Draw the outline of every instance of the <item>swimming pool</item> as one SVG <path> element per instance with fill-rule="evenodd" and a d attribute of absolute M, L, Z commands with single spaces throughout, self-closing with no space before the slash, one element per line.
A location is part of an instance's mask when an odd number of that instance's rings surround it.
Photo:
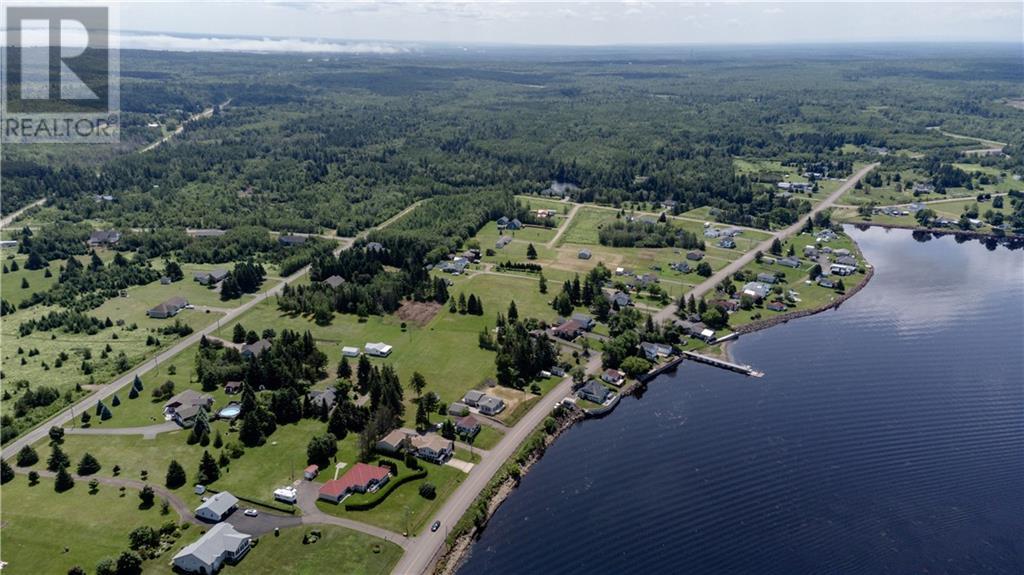
<path fill-rule="evenodd" d="M 218 413 L 218 417 L 225 419 L 233 419 L 237 417 L 240 413 L 240 405 L 236 404 L 230 404 L 221 409 Z"/>

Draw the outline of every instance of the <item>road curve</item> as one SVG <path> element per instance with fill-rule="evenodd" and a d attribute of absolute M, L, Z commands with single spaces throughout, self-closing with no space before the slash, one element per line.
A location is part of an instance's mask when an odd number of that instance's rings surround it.
<path fill-rule="evenodd" d="M 710 291 L 722 281 L 741 269 L 746 265 L 753 261 L 758 251 L 765 253 L 769 251 L 774 240 L 782 241 L 800 232 L 808 219 L 813 217 L 820 212 L 833 206 L 838 199 L 879 164 L 873 163 L 862 168 L 846 180 L 840 187 L 821 202 L 814 206 L 809 213 L 790 226 L 774 233 L 771 237 L 765 240 L 736 259 L 690 290 L 689 295 L 699 298 Z M 674 304 L 670 304 L 654 315 L 654 321 L 663 322 L 671 320 L 675 315 L 678 307 Z"/>

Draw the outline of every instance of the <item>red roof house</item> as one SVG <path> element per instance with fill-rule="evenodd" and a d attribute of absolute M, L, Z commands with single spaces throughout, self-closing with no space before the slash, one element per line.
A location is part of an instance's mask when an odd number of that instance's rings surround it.
<path fill-rule="evenodd" d="M 362 463 L 357 463 L 340 478 L 328 481 L 319 489 L 319 498 L 335 503 L 339 503 L 349 494 L 353 492 L 363 493 L 374 490 L 387 482 L 389 478 L 390 470 L 386 468 Z"/>

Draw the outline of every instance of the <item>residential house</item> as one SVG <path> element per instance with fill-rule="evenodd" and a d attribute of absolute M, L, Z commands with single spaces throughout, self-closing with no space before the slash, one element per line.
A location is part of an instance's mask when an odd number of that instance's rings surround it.
<path fill-rule="evenodd" d="M 87 242 L 88 245 L 93 247 L 104 246 L 112 246 L 117 244 L 121 238 L 121 233 L 115 230 L 101 230 L 91 232 Z"/>
<path fill-rule="evenodd" d="M 849 249 L 843 248 L 838 248 L 833 251 L 833 255 L 838 256 L 849 256 L 851 255 L 851 251 Z"/>
<path fill-rule="evenodd" d="M 715 331 L 708 328 L 704 328 L 700 333 L 694 335 L 694 337 L 702 340 L 709 343 L 714 342 L 716 339 Z"/>
<path fill-rule="evenodd" d="M 720 235 L 720 231 L 715 228 L 706 228 L 703 233 L 704 237 L 711 239 L 718 238 Z"/>
<path fill-rule="evenodd" d="M 267 339 L 261 339 L 250 344 L 246 344 L 241 347 L 240 352 L 241 356 L 246 359 L 251 359 L 259 356 L 272 347 L 272 342 Z"/>
<path fill-rule="evenodd" d="M 621 291 L 616 291 L 611 298 L 611 303 L 621 309 L 622 308 L 633 304 L 630 296 L 626 293 Z"/>
<path fill-rule="evenodd" d="M 463 273 L 470 263 L 468 259 L 460 256 L 448 261 L 442 263 L 439 267 L 440 271 L 454 275 L 459 275 Z"/>
<path fill-rule="evenodd" d="M 234 564 L 241 560 L 251 547 L 251 535 L 237 531 L 231 524 L 222 523 L 214 526 L 196 541 L 186 546 L 174 556 L 172 561 L 175 570 L 187 573 L 196 573 L 204 575 L 214 575 L 225 563 Z"/>
<path fill-rule="evenodd" d="M 370 465 L 360 462 L 355 464 L 340 478 L 327 481 L 319 490 L 318 498 L 334 503 L 339 503 L 352 493 L 363 493 L 375 491 L 388 482 L 390 475 L 390 470 L 386 467 Z"/>
<path fill-rule="evenodd" d="M 215 523 L 223 520 L 234 511 L 237 507 L 239 500 L 229 492 L 223 491 L 210 496 L 195 510 L 195 516 L 199 519 Z"/>
<path fill-rule="evenodd" d="M 310 403 L 314 406 L 320 407 L 318 406 L 325 404 L 329 410 L 333 407 L 337 399 L 337 394 L 334 388 L 327 388 L 322 390 L 314 390 L 307 393 Z"/>
<path fill-rule="evenodd" d="M 622 384 L 625 379 L 625 374 L 621 371 L 613 369 L 607 369 L 601 374 L 601 379 L 607 383 L 618 386 Z"/>
<path fill-rule="evenodd" d="M 425 460 L 440 464 L 448 460 L 454 452 L 454 442 L 443 437 L 437 434 L 432 433 L 424 435 L 413 434 L 409 438 L 409 446 L 415 456 Z"/>
<path fill-rule="evenodd" d="M 680 273 L 689 273 L 690 269 L 689 265 L 685 262 L 679 262 L 670 264 L 670 268 Z"/>
<path fill-rule="evenodd" d="M 818 251 L 816 246 L 810 245 L 806 245 L 803 249 L 804 256 L 809 258 L 813 258 L 818 256 Z"/>
<path fill-rule="evenodd" d="M 480 430 L 480 424 L 476 418 L 471 415 L 467 415 L 462 417 L 455 422 L 455 430 L 459 435 L 471 437 L 475 436 Z"/>
<path fill-rule="evenodd" d="M 718 242 L 718 246 L 722 248 L 729 249 L 734 249 L 736 246 L 736 242 L 731 238 L 723 238 Z"/>
<path fill-rule="evenodd" d="M 486 395 L 482 392 L 477 390 L 468 390 L 464 395 L 462 399 L 462 403 L 472 407 L 477 407 L 480 401 Z"/>
<path fill-rule="evenodd" d="M 783 266 L 792 268 L 796 269 L 801 267 L 801 263 L 799 259 L 789 256 L 790 257 L 785 257 L 778 260 L 778 264 Z"/>
<path fill-rule="evenodd" d="M 672 355 L 673 351 L 672 347 L 670 345 L 657 343 L 643 342 L 639 346 L 646 358 L 651 361 L 656 361 L 661 357 L 666 357 Z"/>
<path fill-rule="evenodd" d="M 478 403 L 478 409 L 482 414 L 489 415 L 495 415 L 501 412 L 505 407 L 504 401 L 502 399 L 487 395 L 484 395 Z"/>
<path fill-rule="evenodd" d="M 379 357 L 386 357 L 390 355 L 393 349 L 391 345 L 386 344 L 382 342 L 378 342 L 374 343 L 366 343 L 364 346 L 364 352 L 368 355 Z"/>
<path fill-rule="evenodd" d="M 346 346 L 342 346 L 342 355 L 345 357 L 358 357 L 360 353 L 360 349 L 356 347 Z"/>
<path fill-rule="evenodd" d="M 693 261 L 699 261 L 703 259 L 704 255 L 701 251 L 689 251 L 686 255 L 686 259 Z"/>
<path fill-rule="evenodd" d="M 933 184 L 927 183 L 915 183 L 912 188 L 913 194 L 927 194 L 932 193 L 936 190 Z"/>
<path fill-rule="evenodd" d="M 742 294 L 747 295 L 755 299 L 764 299 L 771 291 L 771 287 L 765 283 L 758 281 L 760 282 L 750 282 L 743 286 Z"/>
<path fill-rule="evenodd" d="M 835 285 L 833 281 L 826 277 L 822 276 L 818 278 L 817 283 L 819 286 L 830 289 L 834 288 Z"/>
<path fill-rule="evenodd" d="M 857 271 L 857 267 L 838 263 L 833 263 L 830 267 L 830 272 L 836 275 L 843 276 L 847 276 L 851 275 Z"/>
<path fill-rule="evenodd" d="M 816 236 L 817 241 L 827 242 L 838 238 L 837 234 L 831 229 L 824 229 L 820 230 Z"/>
<path fill-rule="evenodd" d="M 467 415 L 469 412 L 469 407 L 465 403 L 459 402 L 453 402 L 448 406 L 447 410 L 447 414 L 461 417 Z"/>
<path fill-rule="evenodd" d="M 686 320 L 677 320 L 676 324 L 684 334 L 692 336 L 698 336 L 702 331 L 706 329 L 706 325 L 701 322 L 697 322 Z"/>
<path fill-rule="evenodd" d="M 604 404 L 612 394 L 611 390 L 595 380 L 590 380 L 580 388 L 577 392 L 578 397 L 592 402 L 598 404 Z"/>
<path fill-rule="evenodd" d="M 579 322 L 573 319 L 570 319 L 551 329 L 553 337 L 554 336 L 564 340 L 571 341 L 577 337 L 583 332 L 586 331 L 583 325 Z"/>
<path fill-rule="evenodd" d="M 225 383 L 224 388 L 225 393 L 229 395 L 237 394 L 241 391 L 243 383 L 242 381 L 229 381 Z"/>
<path fill-rule="evenodd" d="M 191 389 L 187 389 L 174 396 L 164 404 L 163 414 L 166 420 L 174 421 L 183 427 L 188 427 L 192 425 L 201 408 L 208 410 L 212 407 L 213 399 L 210 395 L 203 394 Z"/>
<path fill-rule="evenodd" d="M 740 308 L 740 301 L 733 299 L 727 299 L 723 300 L 717 300 L 712 302 L 711 306 L 720 308 L 724 310 L 728 313 L 732 313 L 738 311 Z"/>
<path fill-rule="evenodd" d="M 858 261 L 853 257 L 849 255 L 843 255 L 834 259 L 834 263 L 846 266 L 856 267 L 858 265 Z"/>
<path fill-rule="evenodd" d="M 784 303 L 777 301 L 773 301 L 766 305 L 766 308 L 771 311 L 777 312 L 781 312 L 786 311 L 787 307 Z"/>
<path fill-rule="evenodd" d="M 385 248 L 382 243 L 378 242 L 368 242 L 366 245 L 366 250 L 369 252 L 379 253 L 385 251 Z"/>
<path fill-rule="evenodd" d="M 305 244 L 308 238 L 306 236 L 292 235 L 281 235 L 278 239 L 280 245 L 287 247 L 299 246 Z"/>
<path fill-rule="evenodd" d="M 209 271 L 200 271 L 194 273 L 194 280 L 204 286 L 214 285 L 224 280 L 228 274 L 228 270 L 222 269 L 217 269 Z"/>
<path fill-rule="evenodd" d="M 517 219 L 511 219 L 504 228 L 508 230 L 513 230 L 513 231 L 522 229 L 523 225 L 521 221 Z"/>
<path fill-rule="evenodd" d="M 175 296 L 152 308 L 147 311 L 147 316 L 156 319 L 165 319 L 174 316 L 189 305 L 186 299 L 179 296 Z"/>
<path fill-rule="evenodd" d="M 503 216 L 499 218 L 498 218 L 496 222 L 499 229 L 503 229 L 508 226 L 510 220 L 507 216 Z"/>
<path fill-rule="evenodd" d="M 769 284 L 774 284 L 778 281 L 777 277 L 773 274 L 764 272 L 757 274 L 756 278 L 758 282 Z"/>
<path fill-rule="evenodd" d="M 588 249 L 581 249 L 578 253 L 578 258 L 580 259 L 587 260 L 591 259 L 592 255 L 591 251 Z"/>
<path fill-rule="evenodd" d="M 577 322 L 581 325 L 583 329 L 588 331 L 592 329 L 596 325 L 596 321 L 589 315 L 580 313 L 577 313 L 572 315 L 571 319 Z"/>
<path fill-rule="evenodd" d="M 346 280 L 342 277 L 338 275 L 332 275 L 322 281 L 321 283 L 333 289 L 336 289 L 346 283 Z"/>
<path fill-rule="evenodd" d="M 513 241 L 513 238 L 509 236 L 502 236 L 496 241 L 495 245 L 496 249 L 501 249 Z"/>
<path fill-rule="evenodd" d="M 408 439 L 412 432 L 402 429 L 395 429 L 379 440 L 376 445 L 376 449 L 382 452 L 394 454 L 406 447 Z"/>

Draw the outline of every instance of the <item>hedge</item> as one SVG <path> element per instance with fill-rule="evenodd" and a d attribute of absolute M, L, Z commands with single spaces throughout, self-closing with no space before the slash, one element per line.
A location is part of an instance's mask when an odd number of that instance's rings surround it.
<path fill-rule="evenodd" d="M 345 509 L 349 511 L 362 511 L 372 509 L 384 501 L 391 492 L 407 482 L 427 477 L 428 472 L 424 467 L 417 471 L 417 472 L 399 477 L 390 481 L 384 489 L 378 492 L 374 498 L 368 501 L 361 503 L 350 503 L 345 504 Z"/>

